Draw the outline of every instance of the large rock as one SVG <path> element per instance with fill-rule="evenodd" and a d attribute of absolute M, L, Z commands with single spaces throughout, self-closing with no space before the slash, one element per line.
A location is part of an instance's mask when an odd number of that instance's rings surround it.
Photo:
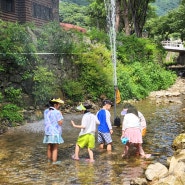
<path fill-rule="evenodd" d="M 147 171 L 146 169 L 145 174 L 147 179 L 152 181 L 152 185 L 185 185 L 185 148 L 184 150 L 180 150 L 180 152 L 176 152 L 176 154 L 169 159 L 169 170 L 163 165 L 159 163 L 156 163 L 148 166 Z"/>
<path fill-rule="evenodd" d="M 181 133 L 183 134 L 178 135 L 173 142 L 172 146 L 177 150 L 177 149 L 181 149 L 185 148 L 185 133 Z"/>
<path fill-rule="evenodd" d="M 151 185 L 185 185 L 183 181 L 180 179 L 178 179 L 180 178 L 172 175 L 170 175 L 164 178 L 162 178 L 158 181 L 155 182 Z"/>
<path fill-rule="evenodd" d="M 183 180 L 184 179 L 185 181 L 185 149 L 183 150 L 181 150 L 181 152 L 179 154 L 175 155 L 171 158 L 169 170 L 169 174 L 171 174 L 177 176 L 178 178 Z"/>
<path fill-rule="evenodd" d="M 164 177 L 168 175 L 168 169 L 163 164 L 159 163 L 154 163 L 156 164 L 151 164 L 148 166 L 146 172 L 145 170 L 145 175 L 147 179 L 151 181 L 151 180 L 158 179 Z"/>

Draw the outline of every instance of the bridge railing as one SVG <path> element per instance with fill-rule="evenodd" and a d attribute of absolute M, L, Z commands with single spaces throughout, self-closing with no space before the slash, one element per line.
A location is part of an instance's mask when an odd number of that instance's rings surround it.
<path fill-rule="evenodd" d="M 176 48 L 184 48 L 183 42 L 177 41 L 163 41 L 161 42 L 163 47 Z"/>

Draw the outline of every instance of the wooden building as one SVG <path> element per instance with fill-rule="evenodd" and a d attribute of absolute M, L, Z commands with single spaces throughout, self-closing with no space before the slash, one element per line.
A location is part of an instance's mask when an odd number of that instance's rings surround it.
<path fill-rule="evenodd" d="M 34 22 L 36 26 L 41 26 L 42 24 L 47 23 L 51 21 L 58 21 L 59 23 L 59 0 L 0 0 L 0 19 L 4 21 L 16 22 L 23 23 L 30 22 Z"/>

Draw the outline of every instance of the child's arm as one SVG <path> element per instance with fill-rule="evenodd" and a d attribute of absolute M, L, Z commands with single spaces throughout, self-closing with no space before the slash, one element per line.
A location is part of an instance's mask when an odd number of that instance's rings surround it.
<path fill-rule="evenodd" d="M 72 119 L 71 121 L 71 125 L 72 123 L 73 127 L 83 129 L 86 127 L 82 125 L 76 125 Z"/>
<path fill-rule="evenodd" d="M 125 130 L 122 130 L 121 140 L 124 136 Z"/>

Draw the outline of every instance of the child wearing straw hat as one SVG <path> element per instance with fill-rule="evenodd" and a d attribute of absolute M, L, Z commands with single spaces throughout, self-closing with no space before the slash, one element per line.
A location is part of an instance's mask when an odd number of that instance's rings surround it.
<path fill-rule="evenodd" d="M 48 162 L 52 162 L 52 164 L 57 164 L 57 165 L 61 163 L 61 161 L 57 161 L 58 151 L 58 145 L 64 142 L 64 141 L 61 135 L 62 135 L 62 128 L 63 120 L 63 116 L 60 110 L 59 109 L 62 103 L 63 105 L 64 101 L 59 98 L 57 99 L 54 98 L 49 101 L 49 103 L 50 107 L 44 111 L 44 119 L 45 129 L 45 133 L 44 137 L 43 142 L 47 144 L 47 152 Z"/>

